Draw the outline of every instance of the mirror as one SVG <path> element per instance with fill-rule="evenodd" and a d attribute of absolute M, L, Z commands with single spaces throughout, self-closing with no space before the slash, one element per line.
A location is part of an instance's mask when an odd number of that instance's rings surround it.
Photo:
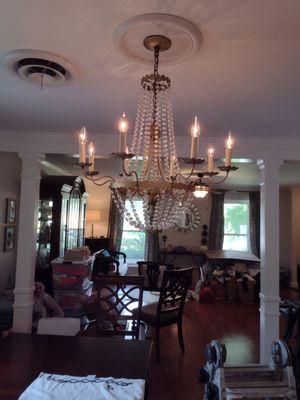
<path fill-rule="evenodd" d="M 184 208 L 180 214 L 179 214 L 177 219 L 175 223 L 175 229 L 181 233 L 184 233 L 188 231 L 192 231 L 197 228 L 200 222 L 200 215 L 198 209 L 193 205 L 191 205 L 191 206 L 185 209 Z"/>

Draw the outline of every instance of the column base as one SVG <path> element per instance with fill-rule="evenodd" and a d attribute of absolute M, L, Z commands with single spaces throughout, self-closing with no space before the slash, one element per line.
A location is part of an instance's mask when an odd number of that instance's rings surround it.
<path fill-rule="evenodd" d="M 260 352 L 260 364 L 268 364 L 270 360 L 271 354 L 271 346 L 273 341 L 279 339 L 279 307 L 280 297 L 270 297 L 263 295 L 265 294 L 260 293 Z"/>
<path fill-rule="evenodd" d="M 13 320 L 13 332 L 22 333 L 31 333 L 32 329 L 33 302 L 33 289 L 14 289 Z"/>

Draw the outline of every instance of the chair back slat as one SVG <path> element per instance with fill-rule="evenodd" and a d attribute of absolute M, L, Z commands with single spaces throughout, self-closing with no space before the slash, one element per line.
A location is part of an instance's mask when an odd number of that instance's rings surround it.
<path fill-rule="evenodd" d="M 144 290 L 155 291 L 160 291 L 162 280 L 162 275 L 165 270 L 171 270 L 174 268 L 173 264 L 161 264 L 157 262 L 137 261 L 138 267 L 138 274 L 145 277 Z"/>
<path fill-rule="evenodd" d="M 193 268 L 186 268 L 182 269 L 179 269 L 167 271 L 164 271 L 158 306 L 158 321 L 162 314 L 171 313 L 177 312 L 179 318 L 181 318 L 186 297 L 189 285 L 191 282 Z"/>
<path fill-rule="evenodd" d="M 96 281 L 96 286 L 98 291 L 97 302 L 97 313 L 98 333 L 105 334 L 130 335 L 134 338 L 138 339 L 140 324 L 140 312 L 142 304 L 142 300 L 144 277 L 142 276 L 101 276 Z M 109 330 L 100 328 L 104 325 L 104 321 L 108 321 L 113 325 L 115 325 L 117 321 L 127 321 L 126 328 L 124 325 L 123 329 L 115 329 Z M 132 311 L 137 308 L 134 313 Z"/>

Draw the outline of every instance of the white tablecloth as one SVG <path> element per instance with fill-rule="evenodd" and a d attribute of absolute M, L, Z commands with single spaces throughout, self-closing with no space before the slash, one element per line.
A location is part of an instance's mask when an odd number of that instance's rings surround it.
<path fill-rule="evenodd" d="M 116 379 L 111 377 L 103 378 L 98 378 L 94 376 L 77 377 L 66 375 L 48 374 L 42 372 L 35 381 L 34 380 L 18 399 L 20 400 L 81 400 L 85 399 L 92 400 L 140 400 L 144 399 L 145 385 L 145 381 L 141 379 Z"/>

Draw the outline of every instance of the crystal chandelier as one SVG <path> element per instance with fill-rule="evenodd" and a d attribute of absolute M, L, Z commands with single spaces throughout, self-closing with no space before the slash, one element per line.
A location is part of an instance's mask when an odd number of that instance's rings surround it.
<path fill-rule="evenodd" d="M 121 179 L 115 179 L 109 176 L 100 176 L 98 172 L 94 170 L 94 147 L 91 142 L 88 147 L 89 154 L 88 163 L 86 159 L 86 149 L 87 135 L 84 127 L 79 134 L 80 157 L 79 164 L 86 178 L 99 186 L 109 184 L 116 206 L 130 224 L 140 230 L 147 231 L 165 230 L 174 226 L 177 219 L 184 209 L 190 206 L 194 196 L 202 199 L 214 185 L 224 182 L 231 170 L 238 169 L 231 164 L 232 147 L 233 143 L 230 132 L 227 139 L 226 148 L 225 164 L 217 169 L 225 172 L 225 176 L 216 181 L 214 177 L 220 173 L 214 170 L 214 149 L 210 145 L 208 150 L 207 171 L 194 171 L 198 165 L 203 164 L 206 160 L 197 157 L 200 130 L 200 126 L 196 116 L 191 131 L 191 152 L 189 158 L 183 158 L 184 162 L 190 165 L 190 170 L 187 176 L 180 172 L 178 156 L 176 150 L 172 107 L 170 90 L 171 82 L 167 76 L 158 74 L 160 52 L 168 50 L 171 46 L 171 41 L 166 37 L 159 35 L 152 35 L 144 38 L 144 46 L 154 53 L 154 69 L 152 74 L 142 77 L 135 124 L 131 146 L 129 151 L 126 142 L 128 123 L 124 112 L 119 123 L 119 152 L 111 154 L 122 160 L 122 170 Z M 143 202 L 143 216 L 138 214 L 135 203 L 138 198 Z"/>

